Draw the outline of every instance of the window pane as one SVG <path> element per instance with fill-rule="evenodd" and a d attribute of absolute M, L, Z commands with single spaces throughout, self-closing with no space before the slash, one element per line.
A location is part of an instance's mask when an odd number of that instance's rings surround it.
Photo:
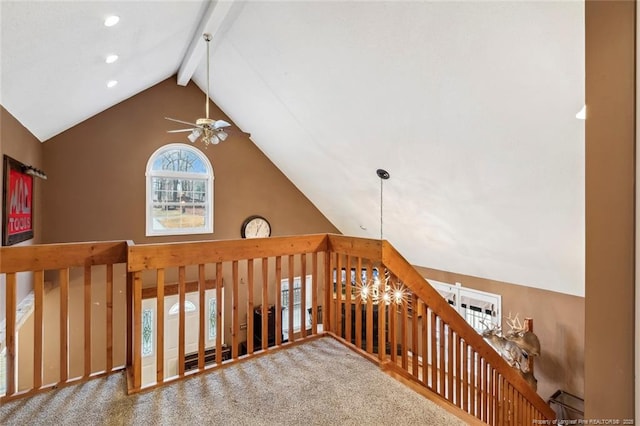
<path fill-rule="evenodd" d="M 167 178 L 158 177 L 152 177 L 153 199 L 152 217 L 154 230 L 197 228 L 204 228 L 206 224 L 207 203 L 205 188 L 207 180 L 201 179 Z"/>
<path fill-rule="evenodd" d="M 153 163 L 152 170 L 157 171 L 172 171 L 179 172 L 202 173 L 207 173 L 205 166 L 199 157 L 191 152 L 180 149 L 171 149 L 160 154 Z"/>

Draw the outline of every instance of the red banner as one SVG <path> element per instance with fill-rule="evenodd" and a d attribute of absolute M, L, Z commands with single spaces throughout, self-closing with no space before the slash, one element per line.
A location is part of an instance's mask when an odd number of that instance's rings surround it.
<path fill-rule="evenodd" d="M 8 198 L 8 204 L 7 231 L 8 235 L 18 234 L 32 230 L 32 198 L 33 180 L 31 176 L 20 172 L 19 170 L 11 169 L 9 173 Z"/>

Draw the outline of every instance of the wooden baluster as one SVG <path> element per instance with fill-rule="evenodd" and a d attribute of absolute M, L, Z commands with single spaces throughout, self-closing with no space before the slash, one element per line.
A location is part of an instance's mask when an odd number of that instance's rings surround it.
<path fill-rule="evenodd" d="M 515 413 L 515 391 L 514 387 L 510 384 L 508 385 L 509 393 L 508 391 L 509 405 L 508 403 L 509 411 L 509 420 L 510 424 L 516 424 L 517 418 L 516 420 Z"/>
<path fill-rule="evenodd" d="M 355 344 L 358 348 L 362 348 L 362 305 L 362 301 L 360 292 L 358 291 L 361 287 L 362 283 L 362 257 L 357 257 L 355 278 L 356 282 L 355 307 Z"/>
<path fill-rule="evenodd" d="M 279 346 L 282 344 L 282 302 L 281 297 L 282 264 L 282 259 L 279 255 L 276 259 L 276 284 L 275 282 L 276 288 L 275 307 L 274 311 L 275 319 L 275 330 L 276 334 L 275 339 L 275 344 Z M 265 302 L 263 299 L 263 305 Z"/>
<path fill-rule="evenodd" d="M 438 316 L 439 330 L 438 360 L 439 378 L 439 394 L 446 398 L 445 365 L 445 346 L 446 342 L 445 325 L 443 320 Z"/>
<path fill-rule="evenodd" d="M 106 267 L 106 369 L 107 373 L 111 372 L 113 368 L 113 298 L 114 294 L 113 283 L 113 264 L 108 264 Z"/>
<path fill-rule="evenodd" d="M 411 318 L 412 346 L 412 373 L 415 378 L 419 380 L 419 360 L 418 356 L 419 352 L 418 331 L 418 312 L 419 307 L 418 303 L 418 299 L 414 292 L 411 294 L 412 306 L 413 310 Z"/>
<path fill-rule="evenodd" d="M 434 392 L 438 393 L 438 347 L 439 343 L 437 338 L 438 334 L 437 327 L 437 319 L 435 314 L 433 310 L 429 309 L 430 326 L 431 334 L 430 332 L 431 355 L 431 388 Z"/>
<path fill-rule="evenodd" d="M 468 346 L 467 342 L 463 340 L 462 343 L 461 367 L 462 369 L 462 388 L 461 407 L 464 411 L 469 412 L 469 361 Z"/>
<path fill-rule="evenodd" d="M 165 324 L 165 320 L 164 316 L 165 312 L 165 268 L 160 268 L 156 270 L 156 315 L 157 319 L 156 326 L 156 382 L 160 384 L 164 382 L 164 344 Z"/>
<path fill-rule="evenodd" d="M 498 411 L 498 419 L 497 424 L 502 425 L 506 424 L 505 417 L 505 380 L 503 376 L 499 373 L 498 380 L 498 396 L 499 400 Z"/>
<path fill-rule="evenodd" d="M 397 306 L 395 303 L 391 303 L 388 305 L 389 315 L 389 331 L 390 353 L 390 361 L 397 365 L 397 345 L 398 345 L 396 332 L 397 328 Z M 383 305 L 387 305 L 383 300 L 378 304 Z"/>
<path fill-rule="evenodd" d="M 268 268 L 268 258 L 262 258 L 261 262 L 262 264 L 262 307 L 266 306 L 269 307 L 269 291 Z M 266 315 L 263 310 L 262 323 L 262 330 L 268 329 L 268 311 Z M 274 317 L 281 317 L 281 313 L 280 315 L 277 314 L 281 311 L 274 309 Z M 276 299 L 280 299 L 280 293 L 276 293 Z M 275 332 L 279 334 L 276 327 Z M 278 324 L 276 320 L 276 324 Z M 276 344 L 278 344 L 276 340 Z"/>
<path fill-rule="evenodd" d="M 91 264 L 85 264 L 83 278 L 84 278 L 83 289 L 84 296 L 83 300 L 84 304 L 84 325 L 83 329 L 84 333 L 84 378 L 85 380 L 89 378 L 91 374 L 91 310 L 92 306 L 91 301 Z"/>
<path fill-rule="evenodd" d="M 216 265 L 216 364 L 218 365 L 222 364 L 222 345 L 223 331 L 222 327 L 223 321 L 223 297 L 222 293 L 223 287 L 223 264 L 219 261 Z"/>
<path fill-rule="evenodd" d="M 60 359 L 60 367 L 59 384 L 63 384 L 67 382 L 68 378 L 68 304 L 69 282 L 69 268 L 59 270 L 60 290 Z"/>
<path fill-rule="evenodd" d="M 205 315 L 207 307 L 205 294 L 206 290 L 205 264 L 198 264 L 198 285 L 199 307 L 198 351 L 198 368 L 201 372 L 205 367 L 206 320 L 206 316 Z"/>
<path fill-rule="evenodd" d="M 254 270 L 253 259 L 248 259 L 247 264 L 247 277 L 248 275 L 247 291 L 247 354 L 253 354 L 254 350 L 254 344 L 253 340 L 254 332 L 253 316 L 254 310 Z M 262 306 L 269 303 L 262 298 Z"/>
<path fill-rule="evenodd" d="M 401 354 L 402 370 L 408 371 L 408 330 L 409 325 L 408 316 L 409 307 L 408 306 L 408 301 L 401 301 L 400 309 L 401 307 Z M 391 296 L 393 301 L 392 303 L 397 304 L 394 299 L 396 297 L 392 294 Z M 396 281 L 397 286 L 397 278 L 393 280 Z"/>
<path fill-rule="evenodd" d="M 342 337 L 342 330 L 343 316 L 345 313 L 346 308 L 343 308 L 342 301 L 342 255 L 337 253 L 336 269 L 335 292 L 336 319 L 335 329 L 338 336 Z"/>
<path fill-rule="evenodd" d="M 133 349 L 133 386 L 134 390 L 139 390 L 141 387 L 141 362 L 142 340 L 142 285 L 141 272 L 137 271 L 133 273 L 133 284 L 132 288 L 133 298 L 132 320 L 133 326 L 133 337 L 132 341 Z M 62 294 L 62 284 L 61 286 L 61 296 Z M 61 335 L 63 334 L 61 330 Z"/>
<path fill-rule="evenodd" d="M 347 255 L 346 258 L 346 266 L 345 264 L 346 276 L 344 305 L 345 319 L 344 326 L 345 340 L 350 343 L 352 343 L 352 337 L 351 333 L 352 329 L 353 321 L 351 310 L 352 304 L 351 306 L 352 293 L 351 295 L 352 279 L 351 260 L 351 256 Z"/>
<path fill-rule="evenodd" d="M 301 335 L 304 339 L 307 335 L 306 308 L 306 269 L 306 253 L 300 253 L 301 273 L 300 305 L 300 313 Z"/>
<path fill-rule="evenodd" d="M 238 357 L 238 348 L 239 340 L 238 342 L 239 328 L 239 266 L 238 261 L 234 260 L 232 263 L 232 334 L 231 332 L 232 340 L 232 358 L 235 359 Z"/>
<path fill-rule="evenodd" d="M 294 329 L 294 295 L 295 291 L 294 286 L 294 255 L 289 255 L 288 258 L 288 324 L 288 342 L 295 342 Z"/>
<path fill-rule="evenodd" d="M 495 424 L 494 417 L 495 395 L 494 382 L 494 378 L 495 370 L 489 364 L 488 369 L 488 388 L 487 386 L 488 392 L 488 423 Z"/>
<path fill-rule="evenodd" d="M 380 303 L 377 305 L 378 309 L 378 354 L 380 362 L 384 362 L 386 359 L 386 337 L 385 328 L 387 320 L 386 319 L 386 307 L 385 303 Z M 391 316 L 391 314 L 388 315 Z"/>
<path fill-rule="evenodd" d="M 6 298 L 5 302 L 6 328 L 6 346 L 7 350 L 6 355 L 6 396 L 13 395 L 16 391 L 16 339 L 16 326 L 17 320 L 16 316 L 17 302 L 17 281 L 15 273 L 6 273 Z"/>
<path fill-rule="evenodd" d="M 475 415 L 477 411 L 476 409 L 477 391 L 477 355 L 475 351 L 472 346 L 469 346 L 470 354 L 470 360 L 469 358 L 470 366 L 470 376 L 471 376 L 469 381 L 470 385 L 469 400 L 469 408 L 468 412 L 473 415 Z"/>
<path fill-rule="evenodd" d="M 419 302 L 422 308 L 422 317 L 420 321 L 421 325 L 422 343 L 422 376 L 423 380 L 422 381 L 425 386 L 429 386 L 429 364 L 428 359 L 429 353 L 428 349 L 429 341 L 429 334 L 427 310 L 426 304 L 421 300 Z"/>
<path fill-rule="evenodd" d="M 534 411 L 535 411 L 533 406 L 530 402 L 528 405 L 528 424 L 533 424 L 534 416 Z"/>
<path fill-rule="evenodd" d="M 313 251 L 312 256 L 312 305 L 311 322 L 312 320 L 311 328 L 312 334 L 318 334 L 318 269 L 318 253 Z"/>
<path fill-rule="evenodd" d="M 178 375 L 183 378 L 185 371 L 185 355 L 186 333 L 185 309 L 186 287 L 186 270 L 185 266 L 179 266 L 178 271 L 178 279 L 179 312 L 178 333 Z"/>
<path fill-rule="evenodd" d="M 484 403 L 482 407 L 482 417 L 485 423 L 487 423 L 489 419 L 489 406 L 490 402 L 489 399 L 491 395 L 491 389 L 489 386 L 490 380 L 489 376 L 491 373 L 491 369 L 487 361 L 483 357 L 483 365 L 482 369 L 484 372 L 484 382 L 482 386 L 483 392 Z"/>
<path fill-rule="evenodd" d="M 333 287 L 335 284 L 333 281 L 333 268 L 335 256 L 332 252 L 326 251 L 328 252 L 324 252 L 324 267 L 325 271 L 324 282 L 324 295 L 323 318 L 323 330 L 328 331 L 335 332 L 335 327 L 333 321 L 333 312 L 335 308 L 333 296 Z"/>
<path fill-rule="evenodd" d="M 482 356 L 478 355 L 479 358 L 478 363 L 480 367 L 480 377 L 478 377 L 478 410 L 477 417 L 486 423 L 487 419 L 487 411 L 486 409 L 487 395 L 485 387 L 485 380 L 487 372 L 485 361 Z"/>
<path fill-rule="evenodd" d="M 451 327 L 447 326 L 448 331 L 447 340 L 447 398 L 450 402 L 454 403 L 454 390 L 453 386 L 454 382 L 454 367 L 453 363 L 454 351 L 454 346 L 453 344 L 454 340 L 453 331 Z"/>
<path fill-rule="evenodd" d="M 126 277 L 126 315 L 127 319 L 126 336 L 126 367 L 133 366 L 134 362 L 134 334 L 135 324 L 133 312 L 134 310 L 134 272 L 127 272 Z"/>
<path fill-rule="evenodd" d="M 455 390 L 455 403 L 458 407 L 462 408 L 461 395 L 461 390 L 462 386 L 461 379 L 462 381 L 461 372 L 461 340 L 459 334 L 455 333 L 454 343 L 455 353 Z"/>
<path fill-rule="evenodd" d="M 34 272 L 34 365 L 33 369 L 34 379 L 33 389 L 36 390 L 40 389 L 42 385 L 42 371 L 43 349 L 43 312 L 44 290 L 44 271 L 40 270 Z"/>
<path fill-rule="evenodd" d="M 374 338 L 373 327 L 374 329 L 373 318 L 373 304 L 370 295 L 366 299 L 366 352 L 370 354 L 374 354 L 374 349 L 373 344 Z M 372 281 L 372 273 L 373 269 L 372 266 L 371 261 L 368 261 L 366 269 L 366 282 L 364 283 L 370 291 L 370 285 Z M 381 343 L 378 339 L 378 344 L 377 351 L 380 352 L 381 348 L 384 350 L 384 345 L 381 346 Z M 379 310 L 377 315 L 380 315 Z"/>

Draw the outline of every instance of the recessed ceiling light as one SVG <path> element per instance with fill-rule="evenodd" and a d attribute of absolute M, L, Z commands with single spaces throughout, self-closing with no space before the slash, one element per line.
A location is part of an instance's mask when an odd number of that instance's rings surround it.
<path fill-rule="evenodd" d="M 111 27 L 117 24 L 118 23 L 120 18 L 118 16 L 114 15 L 107 17 L 104 22 L 104 25 L 108 27 Z"/>
<path fill-rule="evenodd" d="M 110 54 L 112 55 L 108 55 L 105 60 L 106 63 L 109 64 L 113 63 L 118 60 L 118 55 L 114 54 Z"/>
<path fill-rule="evenodd" d="M 110 88 L 111 88 L 117 85 L 119 83 L 115 80 L 111 80 L 107 82 L 107 87 Z"/>

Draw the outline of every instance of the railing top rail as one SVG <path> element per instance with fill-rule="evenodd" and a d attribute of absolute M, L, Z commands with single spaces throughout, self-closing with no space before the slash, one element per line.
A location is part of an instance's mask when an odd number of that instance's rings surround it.
<path fill-rule="evenodd" d="M 347 237 L 342 235 L 332 234 L 328 234 L 328 242 L 329 248 L 332 252 L 365 258 L 373 260 L 380 260 L 382 252 L 381 240 L 353 237 Z"/>
<path fill-rule="evenodd" d="M 307 235 L 236 240 L 219 240 L 207 241 L 133 245 L 128 248 L 129 261 L 128 266 L 128 272 L 171 267 L 260 258 L 326 251 L 327 247 L 327 234 L 313 234 Z"/>
<path fill-rule="evenodd" d="M 0 247 L 0 273 L 15 273 L 25 271 L 50 270 L 91 265 L 127 263 L 127 241 L 109 241 L 107 242 L 93 242 L 46 244 L 12 247 Z"/>

